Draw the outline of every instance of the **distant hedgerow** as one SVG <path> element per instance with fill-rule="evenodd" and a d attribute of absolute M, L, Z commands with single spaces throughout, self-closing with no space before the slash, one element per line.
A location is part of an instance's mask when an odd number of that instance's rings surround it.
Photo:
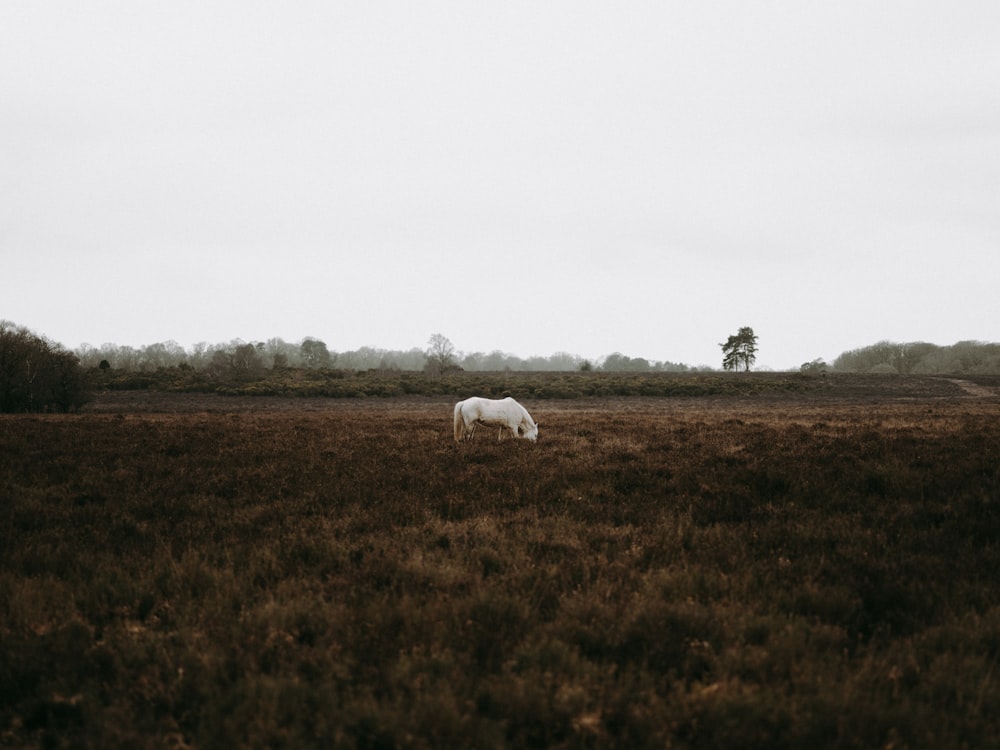
<path fill-rule="evenodd" d="M 110 390 L 158 390 L 193 393 L 214 393 L 237 396 L 283 396 L 336 398 L 418 396 L 451 396 L 462 398 L 477 395 L 495 398 L 510 396 L 520 399 L 572 399 L 590 397 L 695 397 L 715 395 L 743 396 L 756 394 L 812 391 L 826 386 L 822 380 L 795 373 L 757 373 L 737 376 L 727 373 L 498 372 L 453 372 L 431 377 L 419 372 L 367 370 L 363 371 L 282 367 L 261 370 L 252 376 L 229 377 L 217 370 L 210 374 L 190 368 L 170 367 L 145 372 L 92 370 L 91 375 L 100 387 Z"/>

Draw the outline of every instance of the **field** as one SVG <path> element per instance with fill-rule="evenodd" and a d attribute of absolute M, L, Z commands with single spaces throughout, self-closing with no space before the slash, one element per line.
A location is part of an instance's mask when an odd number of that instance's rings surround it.
<path fill-rule="evenodd" d="M 496 441 L 496 432 L 481 427 L 473 443 L 456 446 L 451 435 L 452 396 L 310 399 L 137 392 L 103 393 L 80 415 L 0 415 L 0 747 L 135 747 L 1000 748 L 1000 388 L 938 379 L 841 377 L 806 390 L 698 397 L 521 399 L 540 425 L 539 443 Z"/>

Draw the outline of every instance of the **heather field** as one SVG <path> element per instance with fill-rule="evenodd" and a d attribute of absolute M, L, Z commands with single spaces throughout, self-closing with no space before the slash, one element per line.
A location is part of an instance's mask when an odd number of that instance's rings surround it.
<path fill-rule="evenodd" d="M 910 377 L 756 378 L 754 388 L 720 388 L 705 395 L 589 396 L 567 376 L 575 397 L 546 398 L 506 376 L 489 396 L 510 388 L 540 424 L 539 442 L 496 442 L 496 431 L 481 428 L 472 444 L 454 444 L 450 407 L 485 375 L 453 393 L 375 398 L 318 398 L 123 391 L 101 393 L 78 415 L 0 415 L 0 747 L 575 748 L 1000 748 L 1000 383 Z"/>

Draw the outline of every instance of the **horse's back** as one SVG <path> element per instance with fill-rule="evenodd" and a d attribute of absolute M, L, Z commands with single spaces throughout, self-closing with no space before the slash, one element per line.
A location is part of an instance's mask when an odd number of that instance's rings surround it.
<path fill-rule="evenodd" d="M 456 406 L 456 414 L 461 413 L 467 420 L 510 423 L 519 420 L 523 409 L 513 398 L 509 397 L 502 399 L 492 399 L 474 396 L 459 402 Z"/>
<path fill-rule="evenodd" d="M 455 409 L 457 414 L 459 413 L 467 415 L 477 414 L 481 412 L 483 408 L 483 402 L 489 401 L 480 397 L 473 396 L 457 403 Z"/>

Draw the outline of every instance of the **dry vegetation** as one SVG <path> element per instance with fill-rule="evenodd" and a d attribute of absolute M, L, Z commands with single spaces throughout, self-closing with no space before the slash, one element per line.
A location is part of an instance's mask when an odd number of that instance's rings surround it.
<path fill-rule="evenodd" d="M 541 425 L 539 443 L 497 442 L 482 430 L 471 445 L 451 441 L 451 398 L 296 400 L 140 393 L 105 394 L 81 415 L 0 416 L 0 746 L 101 747 L 760 747 L 997 747 L 1000 734 L 1000 508 L 999 400 L 972 397 L 948 381 L 845 379 L 824 391 L 763 397 L 573 399 L 524 403 Z"/>

